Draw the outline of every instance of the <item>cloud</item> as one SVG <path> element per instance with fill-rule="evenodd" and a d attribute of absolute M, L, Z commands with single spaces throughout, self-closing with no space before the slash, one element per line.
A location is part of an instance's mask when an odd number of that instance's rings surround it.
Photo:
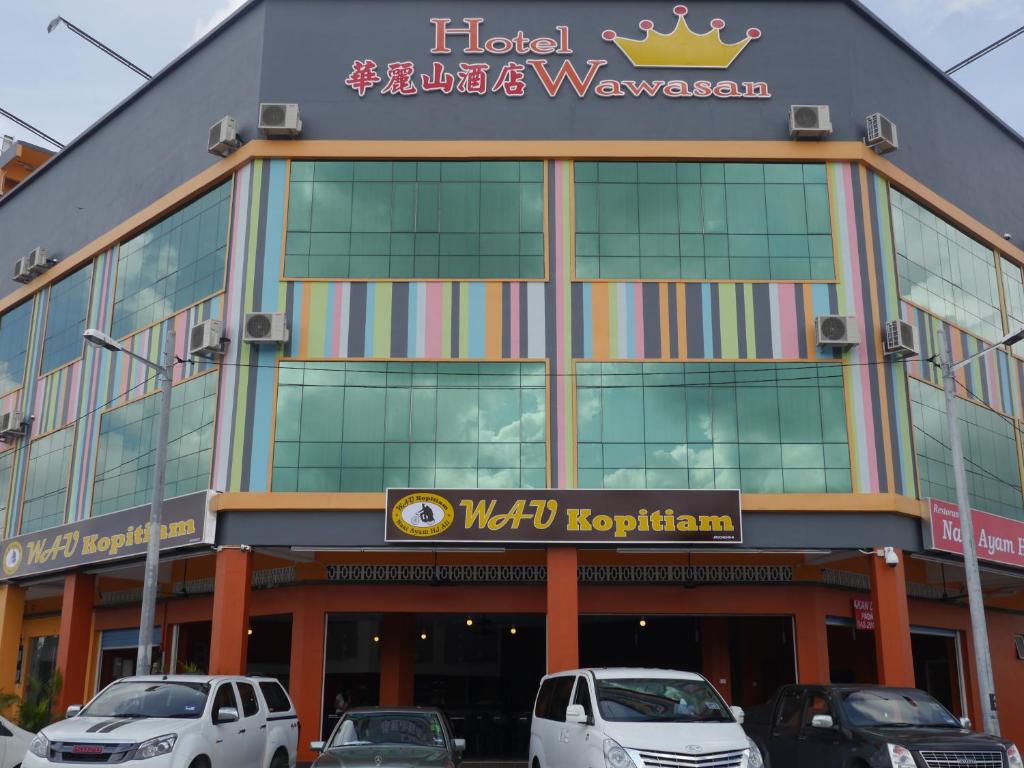
<path fill-rule="evenodd" d="M 193 44 L 210 32 L 233 13 L 247 1 L 245 0 L 225 0 L 207 19 L 198 19 L 196 22 L 192 39 Z"/>

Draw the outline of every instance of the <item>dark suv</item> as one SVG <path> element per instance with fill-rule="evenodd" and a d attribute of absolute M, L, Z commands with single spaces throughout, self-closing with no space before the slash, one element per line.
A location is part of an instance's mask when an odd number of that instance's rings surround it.
<path fill-rule="evenodd" d="M 859 685 L 790 685 L 779 689 L 768 703 L 748 710 L 744 725 L 748 734 L 760 747 L 769 768 L 979 768 L 1024 768 L 1019 752 L 1011 742 L 971 730 L 969 721 L 959 720 L 930 695 L 920 690 Z"/>

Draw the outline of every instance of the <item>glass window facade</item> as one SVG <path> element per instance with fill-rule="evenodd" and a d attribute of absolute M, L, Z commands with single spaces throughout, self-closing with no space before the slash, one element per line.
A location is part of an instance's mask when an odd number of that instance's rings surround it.
<path fill-rule="evenodd" d="M 1002 416 L 976 403 L 961 399 L 957 403 L 970 500 L 973 508 L 1016 519 L 1024 519 L 1024 505 L 1020 488 L 1021 481 L 1013 426 Z M 911 406 L 921 497 L 957 502 L 943 391 L 913 378 L 910 382 Z"/>
<path fill-rule="evenodd" d="M 894 188 L 891 192 L 892 223 L 896 251 L 901 296 L 977 335 L 994 340 L 1001 338 L 1003 334 L 994 252 L 938 217 Z"/>
<path fill-rule="evenodd" d="M 32 313 L 32 302 L 28 301 L 9 311 L 0 318 L 0 394 L 9 392 L 23 386 L 26 354 L 27 350 L 26 341 L 29 335 Z"/>
<path fill-rule="evenodd" d="M 1003 294 L 1009 330 L 1014 331 L 1024 327 L 1024 279 L 1021 267 L 1008 259 L 1001 258 L 1001 271 L 1003 283 Z M 1019 342 L 1015 347 L 1016 352 L 1023 348 Z"/>
<path fill-rule="evenodd" d="M 786 280 L 835 279 L 835 273 L 826 165 L 818 164 L 576 162 L 575 167 L 576 240 L 574 249 L 577 279 L 691 279 Z"/>
<path fill-rule="evenodd" d="M 65 520 L 66 498 L 75 434 L 75 427 L 68 427 L 31 442 L 22 513 L 21 533 L 29 533 L 63 524 Z"/>
<path fill-rule="evenodd" d="M 121 244 L 118 255 L 116 289 L 112 328 L 112 336 L 119 338 L 162 319 L 221 290 L 223 286 L 229 221 L 231 185 L 228 181 L 131 240 Z"/>
<path fill-rule="evenodd" d="M 96 476 L 91 513 L 95 516 L 150 503 L 152 495 L 152 478 L 160 400 L 160 395 L 153 395 L 105 413 L 101 418 Z M 217 383 L 217 375 L 207 374 L 173 386 L 165 483 L 165 499 L 207 489 L 210 479 Z"/>
<path fill-rule="evenodd" d="M 379 491 L 390 486 L 484 487 L 543 487 L 547 486 L 545 364 L 537 363 L 318 362 L 314 363 L 284 362 L 280 367 L 274 450 L 273 491 Z"/>
<path fill-rule="evenodd" d="M 739 488 L 746 492 L 769 493 L 851 492 L 851 476 L 842 366 L 829 364 L 577 363 L 578 478 L 581 488 Z"/>
<path fill-rule="evenodd" d="M 54 284 L 50 289 L 47 308 L 46 329 L 42 354 L 41 371 L 45 373 L 74 360 L 82 354 L 84 341 L 82 336 L 88 315 L 93 269 L 91 264 Z"/>
<path fill-rule="evenodd" d="M 9 496 L 15 458 L 18 452 L 13 449 L 0 454 L 0 538 L 15 534 L 10 530 L 9 509 Z"/>
<path fill-rule="evenodd" d="M 322 161 L 291 163 L 285 266 L 287 278 L 448 278 L 544 278 L 543 162 L 354 162 Z"/>

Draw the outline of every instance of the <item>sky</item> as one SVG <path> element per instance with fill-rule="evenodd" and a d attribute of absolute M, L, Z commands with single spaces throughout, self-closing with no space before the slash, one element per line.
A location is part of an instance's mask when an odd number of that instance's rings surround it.
<path fill-rule="evenodd" d="M 0 50 L 0 106 L 66 144 L 138 87 L 142 79 L 84 42 L 63 26 L 47 35 L 46 24 L 59 13 L 153 75 L 241 5 L 244 0 L 0 0 L 0 21 L 16 34 L 7 34 Z M 1024 23 L 1024 0 L 863 0 L 875 13 L 941 68 L 948 68 Z M 1020 133 L 1024 133 L 1024 84 L 1019 73 L 1024 72 L 1024 35 L 957 74 L 956 80 Z M 0 133 L 46 145 L 23 129 L 0 116 Z"/>

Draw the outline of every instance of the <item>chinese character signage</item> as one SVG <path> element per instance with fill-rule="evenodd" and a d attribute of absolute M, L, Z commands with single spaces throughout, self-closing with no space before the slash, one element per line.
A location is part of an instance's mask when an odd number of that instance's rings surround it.
<path fill-rule="evenodd" d="M 1024 522 L 1009 519 L 977 510 L 971 510 L 978 559 L 1018 567 L 1024 567 Z M 935 499 L 928 500 L 929 516 L 924 522 L 925 548 L 963 555 L 963 542 L 958 509 L 955 504 Z"/>
<path fill-rule="evenodd" d="M 741 544 L 742 534 L 739 490 L 584 490 L 388 489 L 385 541 L 396 543 L 446 543 L 599 544 L 623 545 L 638 544 L 684 545 L 689 544 Z"/>
<path fill-rule="evenodd" d="M 640 39 L 606 29 L 600 37 L 608 49 L 606 56 L 582 58 L 574 54 L 572 29 L 562 24 L 538 34 L 524 30 L 491 30 L 484 17 L 430 18 L 423 31 L 430 63 L 421 66 L 412 60 L 380 61 L 370 56 L 355 59 L 343 83 L 361 96 L 407 97 L 425 94 L 485 97 L 493 94 L 516 99 L 535 89 L 553 98 L 564 92 L 580 97 L 698 99 L 767 99 L 772 97 L 767 83 L 702 77 L 684 79 L 672 76 L 675 69 L 727 70 L 751 43 L 762 38 L 762 30 L 749 27 L 742 38 L 728 43 L 721 37 L 727 23 L 721 18 L 712 19 L 709 31 L 696 34 L 687 23 L 688 8 L 678 4 L 674 9 L 676 23 L 671 32 L 659 32 L 652 19 L 639 20 Z M 647 76 L 621 79 L 605 77 L 603 71 L 614 58 L 641 70 L 656 70 Z M 471 60 L 455 62 L 449 59 L 454 52 Z"/>

